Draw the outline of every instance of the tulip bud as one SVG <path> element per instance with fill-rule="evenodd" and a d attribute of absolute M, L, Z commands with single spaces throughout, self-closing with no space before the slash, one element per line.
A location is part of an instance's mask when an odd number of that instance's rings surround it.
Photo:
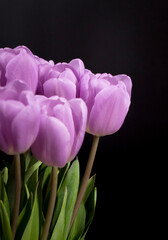
<path fill-rule="evenodd" d="M 36 100 L 34 94 L 30 91 L 28 87 L 24 82 L 20 81 L 13 81 L 4 87 L 0 87 L 0 150 L 1 150 L 10 155 L 19 154 L 24 152 L 28 150 L 34 141 L 37 135 L 39 127 L 40 119 L 40 110 L 39 105 Z"/>
<path fill-rule="evenodd" d="M 119 130 L 123 123 L 129 109 L 130 103 L 131 92 L 132 84 L 130 77 L 126 75 L 119 75 L 113 76 L 110 74 L 97 74 L 95 75 L 89 72 L 84 75 L 80 81 L 80 96 L 85 102 L 88 108 L 87 132 L 97 136 L 103 136 L 107 135 L 112 134 Z"/>
<path fill-rule="evenodd" d="M 40 104 L 41 110 L 41 118 L 39 131 L 36 139 L 32 146 L 32 152 L 35 157 L 47 165 L 54 166 L 63 167 L 67 162 L 72 160 L 76 155 L 80 148 L 83 141 L 84 136 L 86 127 L 87 115 L 87 109 L 85 104 L 82 99 L 73 99 L 69 101 L 63 98 L 57 97 L 58 96 L 47 98 L 40 95 L 36 97 Z"/>

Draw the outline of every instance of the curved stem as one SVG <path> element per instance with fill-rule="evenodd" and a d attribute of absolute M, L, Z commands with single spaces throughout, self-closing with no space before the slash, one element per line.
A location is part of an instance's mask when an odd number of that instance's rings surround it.
<path fill-rule="evenodd" d="M 89 157 L 85 171 L 80 188 L 76 202 L 73 213 L 69 230 L 70 230 L 77 214 L 79 207 L 83 198 L 83 196 L 85 192 L 87 185 L 91 172 L 93 165 L 96 153 L 99 141 L 99 137 L 95 136 L 94 135 L 92 145 Z"/>
<path fill-rule="evenodd" d="M 19 215 L 20 200 L 21 192 L 21 172 L 20 159 L 20 155 L 18 154 L 16 155 L 14 155 L 14 161 L 15 177 L 15 193 L 14 206 L 12 220 L 12 231 L 13 239 L 14 239 L 16 231 L 18 215 Z"/>
<path fill-rule="evenodd" d="M 55 205 L 56 196 L 57 188 L 57 172 L 58 168 L 56 167 L 52 167 L 51 185 L 51 189 L 49 202 L 47 211 L 46 218 L 44 226 L 43 233 L 41 239 L 42 240 L 46 240 L 48 236 L 49 231 L 52 218 Z"/>

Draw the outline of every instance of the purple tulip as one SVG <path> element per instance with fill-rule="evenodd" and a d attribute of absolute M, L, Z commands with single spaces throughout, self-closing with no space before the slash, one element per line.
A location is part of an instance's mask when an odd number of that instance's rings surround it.
<path fill-rule="evenodd" d="M 55 96 L 63 97 L 67 99 L 68 100 L 75 98 L 79 96 L 79 79 L 82 77 L 86 70 L 85 70 L 83 62 L 79 59 L 75 59 L 68 63 L 58 63 L 54 66 L 52 67 L 48 65 L 49 66 L 46 65 L 44 70 L 40 81 L 42 86 L 39 92 L 41 94 L 43 94 L 48 97 Z"/>
<path fill-rule="evenodd" d="M 10 155 L 22 153 L 28 150 L 34 141 L 37 135 L 39 129 L 40 119 L 40 108 L 38 103 L 35 98 L 34 94 L 30 91 L 28 87 L 24 82 L 20 81 L 15 81 L 10 83 L 4 87 L 0 87 L 0 150 L 1 150 Z"/>
<path fill-rule="evenodd" d="M 84 136 L 86 128 L 87 114 L 87 109 L 85 104 L 82 99 L 74 99 L 67 101 L 66 99 L 57 97 L 58 96 L 48 98 L 39 95 L 37 98 L 40 104 L 41 108 L 41 120 L 38 135 L 31 149 L 35 157 L 47 165 L 54 166 L 63 167 L 67 162 L 72 160 L 75 157 L 79 150 L 83 141 Z"/>
<path fill-rule="evenodd" d="M 88 108 L 87 132 L 97 136 L 103 136 L 107 135 L 112 134 L 119 130 L 123 123 L 127 113 L 129 109 L 130 103 L 132 83 L 130 77 L 124 74 L 120 75 L 113 76 L 110 74 L 97 74 L 95 75 L 89 72 L 84 75 L 80 81 L 80 96 L 85 102 Z"/>
<path fill-rule="evenodd" d="M 0 49 L 0 86 L 4 86 L 9 83 L 16 80 L 21 80 L 25 82 L 35 94 L 38 82 L 38 62 L 37 57 L 33 55 L 29 49 L 24 46 L 20 46 L 13 49 L 8 48 Z"/>

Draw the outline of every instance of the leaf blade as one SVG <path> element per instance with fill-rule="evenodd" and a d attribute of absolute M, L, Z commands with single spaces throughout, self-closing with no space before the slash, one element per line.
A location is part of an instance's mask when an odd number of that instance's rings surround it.
<path fill-rule="evenodd" d="M 1 228 L 3 233 L 4 239 L 8 240 L 12 240 L 12 233 L 9 220 L 7 212 L 3 203 L 1 199 L 0 202 L 0 214 L 1 224 Z"/>
<path fill-rule="evenodd" d="M 38 161 L 33 165 L 26 171 L 25 176 L 24 182 L 27 183 L 29 179 L 35 171 L 39 168 L 42 163 L 43 162 Z"/>
<path fill-rule="evenodd" d="M 29 198 L 27 202 L 19 215 L 17 223 L 17 228 L 15 238 L 17 239 L 21 239 L 22 234 L 23 236 L 24 229 L 25 229 L 30 217 L 33 203 L 33 194 L 31 193 Z"/>
<path fill-rule="evenodd" d="M 59 239 L 60 240 L 64 240 L 65 238 L 65 230 L 64 232 L 65 228 L 65 213 L 67 198 L 67 189 L 66 187 L 65 191 L 62 207 L 57 221 L 52 234 L 51 240 Z"/>
<path fill-rule="evenodd" d="M 33 206 L 30 218 L 24 232 L 22 238 L 20 239 L 25 240 L 38 240 L 39 238 L 39 210 L 37 194 L 35 194 L 35 197 Z"/>
<path fill-rule="evenodd" d="M 9 219 L 10 217 L 10 211 L 9 202 L 7 194 L 3 180 L 1 173 L 0 171 L 0 201 L 1 199 L 3 203 L 7 212 Z"/>
<path fill-rule="evenodd" d="M 79 239 L 82 235 L 85 228 L 86 214 L 85 205 L 84 207 L 84 202 L 83 200 L 80 206 L 76 217 L 71 229 L 68 239 L 69 240 Z"/>
<path fill-rule="evenodd" d="M 72 164 L 67 173 L 61 186 L 60 190 L 57 195 L 57 200 L 56 207 L 54 211 L 52 224 L 51 226 L 51 230 L 53 230 L 53 227 L 55 223 L 58 218 L 61 208 L 65 191 L 66 187 L 67 189 L 67 201 L 66 206 L 65 225 L 65 237 L 67 237 L 71 220 L 72 215 L 73 211 L 77 196 L 79 185 L 79 164 L 78 160 L 75 160 Z"/>
<path fill-rule="evenodd" d="M 91 192 L 91 193 L 85 205 L 87 213 L 87 215 L 85 229 L 84 233 L 81 239 L 84 239 L 86 235 L 93 220 L 95 212 L 97 197 L 97 188 L 95 187 Z"/>

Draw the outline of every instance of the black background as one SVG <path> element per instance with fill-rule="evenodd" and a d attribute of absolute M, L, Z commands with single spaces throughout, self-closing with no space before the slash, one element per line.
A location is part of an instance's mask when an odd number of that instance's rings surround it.
<path fill-rule="evenodd" d="M 167 144 L 167 81 L 167 61 L 166 49 L 168 41 L 167 34 L 168 1 L 146 0 L 139 1 L 109 0 L 49 0 L 45 1 L 37 0 L 22 1 L 18 0 L 0 0 L 0 47 L 15 47 L 19 45 L 25 45 L 31 49 L 33 53 L 48 60 L 52 59 L 56 62 L 69 61 L 74 58 L 81 58 L 84 62 L 86 67 L 94 72 L 108 72 L 114 75 L 122 73 L 128 74 L 132 79 L 133 84 L 131 108 L 121 129 L 113 135 L 101 138 L 94 167 L 92 173 L 97 173 L 96 184 L 98 188 L 98 200 L 95 218 L 91 228 L 86 239 L 119 239 L 124 236 L 135 240 L 140 236 L 150 236 L 158 230 L 150 222 L 155 222 L 156 216 L 154 187 L 157 187 L 157 182 L 160 171 L 158 167 L 163 158 Z M 85 141 L 79 154 L 79 158 L 82 166 L 82 173 L 85 166 L 91 144 L 91 135 L 86 135 Z"/>

